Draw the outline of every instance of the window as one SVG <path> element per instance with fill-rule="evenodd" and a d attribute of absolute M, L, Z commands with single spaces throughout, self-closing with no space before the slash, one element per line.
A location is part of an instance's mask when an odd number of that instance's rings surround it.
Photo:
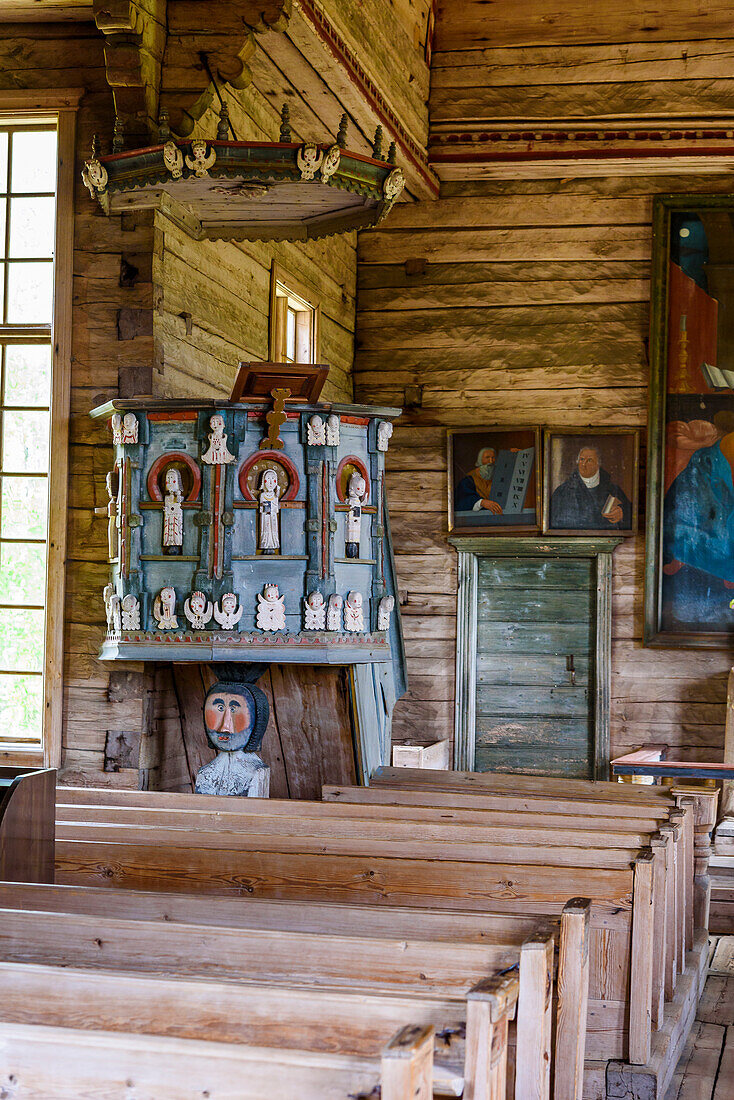
<path fill-rule="evenodd" d="M 15 93 L 0 93 L 0 763 L 37 765 L 59 763 L 60 743 L 62 626 L 56 605 L 63 600 L 63 573 L 66 496 L 66 422 L 68 414 L 68 370 L 59 366 L 67 362 L 68 336 L 54 332 L 59 316 L 69 317 L 70 279 L 65 280 L 64 290 L 54 298 L 54 262 L 59 240 L 67 262 L 71 255 L 71 217 L 60 235 L 56 215 L 57 187 L 62 176 L 68 189 L 73 162 L 68 152 L 60 169 L 60 137 L 66 150 L 73 148 L 73 111 L 54 111 L 42 118 L 28 116 Z M 49 633 L 52 618 L 59 629 Z M 61 430 L 55 424 L 60 412 Z"/>
<path fill-rule="evenodd" d="M 316 363 L 319 356 L 319 329 L 320 307 L 312 292 L 305 286 L 284 272 L 274 261 L 271 272 L 270 334 L 270 360 L 276 362 Z"/>

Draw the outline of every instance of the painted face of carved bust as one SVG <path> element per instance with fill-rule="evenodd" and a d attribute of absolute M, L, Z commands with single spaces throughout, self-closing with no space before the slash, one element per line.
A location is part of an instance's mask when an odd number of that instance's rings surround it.
<path fill-rule="evenodd" d="M 350 495 L 357 496 L 360 500 L 364 497 L 366 489 L 366 484 L 364 479 L 360 473 L 354 472 L 350 477 L 348 489 Z"/>
<path fill-rule="evenodd" d="M 122 425 L 122 416 L 118 413 L 114 413 L 111 418 L 111 426 L 114 432 L 118 432 L 121 431 Z"/>
<path fill-rule="evenodd" d="M 220 751 L 232 752 L 244 749 L 248 742 L 254 725 L 254 717 L 247 699 L 238 693 L 216 689 L 205 699 L 204 716 L 208 736 L 213 746 Z"/>
<path fill-rule="evenodd" d="M 278 585 L 265 585 L 264 590 L 264 598 L 269 602 L 274 602 L 278 597 Z"/>
<path fill-rule="evenodd" d="M 308 599 L 309 605 L 314 609 L 318 609 L 322 607 L 324 603 L 324 599 L 322 594 L 317 591 L 312 593 L 311 593 Z"/>
<path fill-rule="evenodd" d="M 123 425 L 125 430 L 129 432 L 133 431 L 135 427 L 136 423 L 136 419 L 135 414 L 131 412 L 126 412 L 123 418 Z"/>
<path fill-rule="evenodd" d="M 360 609 L 363 603 L 363 599 L 362 594 L 358 592 L 354 592 L 349 594 L 347 601 L 352 608 L 356 609 Z"/>
<path fill-rule="evenodd" d="M 161 590 L 160 595 L 161 605 L 165 613 L 168 615 L 172 615 L 175 605 L 175 590 L 171 587 L 165 587 Z"/>
<path fill-rule="evenodd" d="M 210 419 L 210 427 L 215 434 L 221 434 L 224 428 L 224 418 L 219 414 L 215 414 Z"/>
<path fill-rule="evenodd" d="M 165 477 L 165 488 L 167 492 L 182 492 L 181 476 L 179 471 L 175 467 L 167 469 Z"/>
<path fill-rule="evenodd" d="M 190 597 L 189 605 L 192 612 L 196 615 L 202 615 L 206 609 L 206 600 L 202 592 L 196 591 Z"/>
<path fill-rule="evenodd" d="M 276 471 L 267 468 L 262 475 L 261 485 L 261 489 L 268 492 L 272 492 L 276 489 L 278 484 Z"/>
<path fill-rule="evenodd" d="M 221 603 L 221 608 L 224 613 L 231 614 L 236 610 L 237 604 L 237 597 L 232 593 L 226 593 L 222 596 Z"/>

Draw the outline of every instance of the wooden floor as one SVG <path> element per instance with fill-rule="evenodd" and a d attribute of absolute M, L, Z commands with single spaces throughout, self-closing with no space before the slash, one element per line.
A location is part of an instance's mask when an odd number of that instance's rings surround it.
<path fill-rule="evenodd" d="M 697 1017 L 665 1100 L 734 1100 L 734 936 L 712 937 L 709 974 L 699 1006 Z"/>

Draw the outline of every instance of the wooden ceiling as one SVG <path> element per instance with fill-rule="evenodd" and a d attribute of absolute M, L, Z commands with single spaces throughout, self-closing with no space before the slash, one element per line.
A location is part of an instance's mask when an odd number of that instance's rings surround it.
<path fill-rule="evenodd" d="M 98 13 L 103 13 L 116 19 L 122 18 L 126 10 L 132 6 L 131 0 L 3 0 L 0 4 L 0 22 L 7 23 L 17 22 L 76 21 L 93 20 Z M 283 0 L 238 0 L 237 7 L 241 21 L 253 27 L 273 24 L 278 20 L 285 6 Z M 147 5 L 143 3 L 137 6 L 143 8 Z"/>

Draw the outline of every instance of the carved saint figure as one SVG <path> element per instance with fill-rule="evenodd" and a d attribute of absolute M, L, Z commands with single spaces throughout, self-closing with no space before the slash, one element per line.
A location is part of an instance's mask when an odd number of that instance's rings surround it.
<path fill-rule="evenodd" d="M 359 471 L 355 470 L 349 477 L 346 502 L 349 507 L 346 524 L 346 556 L 350 558 L 359 558 L 360 545 L 362 507 L 366 494 L 366 484 L 365 480 Z"/>
<path fill-rule="evenodd" d="M 262 742 L 268 722 L 269 708 L 265 692 L 253 685 L 224 678 L 208 690 L 204 705 L 204 720 L 208 738 L 217 753 L 215 758 L 198 771 L 195 786 L 195 792 L 208 795 L 251 797 L 268 797 L 270 770 L 257 754 Z"/>
<path fill-rule="evenodd" d="M 244 608 L 241 605 L 238 609 L 238 598 L 235 593 L 229 592 L 222 595 L 221 600 L 215 603 L 213 611 L 214 617 L 218 624 L 225 630 L 234 630 L 239 622 L 242 616 Z"/>
<path fill-rule="evenodd" d="M 276 471 L 270 467 L 263 471 L 260 484 L 258 505 L 259 519 L 259 548 L 266 554 L 273 554 L 280 548 L 279 525 L 279 513 L 280 507 L 279 500 L 281 493 Z"/>
<path fill-rule="evenodd" d="M 184 495 L 180 470 L 174 467 L 170 467 L 166 470 L 165 482 L 163 529 L 163 548 L 180 548 L 183 544 L 183 517 L 182 504 Z"/>
<path fill-rule="evenodd" d="M 123 443 L 122 432 L 122 416 L 117 412 L 112 415 L 111 420 L 112 438 L 113 445 L 117 445 Z"/>
<path fill-rule="evenodd" d="M 131 412 L 124 413 L 122 424 L 121 441 L 124 444 L 137 444 L 139 437 L 139 425 L 135 414 Z"/>
<path fill-rule="evenodd" d="M 213 608 L 212 604 L 201 591 L 196 590 L 191 596 L 185 600 L 184 607 L 184 611 L 185 615 L 193 629 L 204 629 L 211 620 L 213 612 Z"/>
<path fill-rule="evenodd" d="M 106 510 L 108 521 L 108 556 L 111 561 L 117 559 L 119 552 L 119 528 L 117 494 L 115 484 L 117 477 L 117 471 L 111 471 L 106 476 L 105 482 L 107 494 L 109 499 Z"/>
<path fill-rule="evenodd" d="M 330 414 L 327 419 L 326 424 L 326 444 L 329 446 L 338 446 L 340 441 L 340 418 L 335 414 Z"/>
<path fill-rule="evenodd" d="M 344 605 L 344 629 L 351 632 L 360 632 L 364 630 L 363 599 L 362 594 L 357 591 L 350 591 L 347 596 Z"/>
<path fill-rule="evenodd" d="M 393 426 L 391 422 L 387 421 L 380 421 L 377 426 L 377 450 L 387 452 L 389 441 L 393 433 Z"/>
<path fill-rule="evenodd" d="M 393 595 L 388 595 L 381 599 L 378 606 L 377 627 L 377 631 L 385 631 L 389 630 L 390 626 L 391 615 L 395 605 L 395 601 Z"/>
<path fill-rule="evenodd" d="M 320 415 L 316 414 L 309 419 L 307 426 L 307 442 L 308 446 L 324 446 L 326 443 L 326 430 L 323 418 Z"/>
<path fill-rule="evenodd" d="M 174 587 L 165 586 L 155 598 L 153 608 L 153 614 L 158 626 L 159 630 L 178 629 L 178 624 L 175 612 L 176 598 Z"/>
<path fill-rule="evenodd" d="M 103 591 L 103 597 L 105 606 L 108 631 L 120 631 L 122 627 L 120 600 L 119 596 L 115 592 L 112 583 L 106 585 Z"/>
<path fill-rule="evenodd" d="M 214 414 L 210 419 L 209 423 L 212 430 L 209 434 L 209 448 L 202 454 L 201 461 L 206 464 L 211 465 L 227 464 L 235 461 L 235 456 L 230 453 L 227 446 L 227 436 L 224 432 L 225 421 L 221 414 Z"/>
<path fill-rule="evenodd" d="M 141 625 L 140 620 L 140 605 L 138 600 L 133 594 L 129 593 L 121 599 L 121 608 L 122 630 L 139 630 Z"/>
<path fill-rule="evenodd" d="M 313 591 L 304 599 L 304 629 L 309 630 L 324 630 L 326 623 L 326 607 L 323 595 L 317 591 Z"/>
<path fill-rule="evenodd" d="M 257 625 L 261 630 L 273 632 L 286 629 L 286 624 L 284 603 L 285 595 L 280 596 L 278 586 L 274 584 L 266 584 L 262 594 L 258 593 Z"/>
<path fill-rule="evenodd" d="M 333 594 L 329 598 L 327 614 L 327 629 L 330 631 L 342 631 L 342 614 L 343 600 L 341 596 L 337 594 Z"/>

